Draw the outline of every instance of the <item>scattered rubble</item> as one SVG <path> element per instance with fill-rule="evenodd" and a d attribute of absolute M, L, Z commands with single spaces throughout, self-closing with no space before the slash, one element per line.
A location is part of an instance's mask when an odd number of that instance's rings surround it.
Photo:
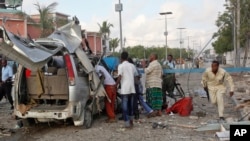
<path fill-rule="evenodd" d="M 0 138 L 6 136 L 11 136 L 12 133 L 15 133 L 14 130 L 8 129 L 4 127 L 1 125 L 0 126 Z"/>

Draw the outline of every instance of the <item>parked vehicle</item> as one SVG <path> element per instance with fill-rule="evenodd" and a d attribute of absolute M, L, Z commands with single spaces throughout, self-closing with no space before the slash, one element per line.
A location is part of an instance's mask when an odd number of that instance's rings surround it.
<path fill-rule="evenodd" d="M 14 61 L 19 63 L 19 66 L 16 75 L 12 92 L 14 103 L 14 113 L 17 117 L 25 119 L 34 119 L 39 122 L 48 122 L 56 120 L 63 120 L 72 119 L 76 126 L 84 125 L 86 128 L 90 128 L 93 120 L 93 115 L 101 111 L 104 106 L 104 97 L 106 93 L 99 78 L 96 74 L 89 58 L 81 48 L 80 45 L 82 39 L 81 36 L 81 29 L 79 25 L 79 21 L 75 18 L 72 22 L 60 28 L 47 38 L 34 41 L 20 37 L 9 32 L 2 28 L 1 29 L 3 33 L 3 43 L 0 44 L 0 53 Z"/>

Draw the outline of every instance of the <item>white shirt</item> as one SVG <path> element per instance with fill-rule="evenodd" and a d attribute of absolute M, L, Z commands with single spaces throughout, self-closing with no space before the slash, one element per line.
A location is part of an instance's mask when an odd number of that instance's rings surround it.
<path fill-rule="evenodd" d="M 112 77 L 109 73 L 103 66 L 97 65 L 96 64 L 95 69 L 96 71 L 99 76 L 99 78 L 102 74 L 102 72 L 105 78 L 104 81 L 104 85 L 115 85 L 116 83 Z"/>
<path fill-rule="evenodd" d="M 2 67 L 2 81 L 6 81 L 10 76 L 12 79 L 13 74 L 13 71 L 11 67 L 7 65 L 4 67 Z"/>
<path fill-rule="evenodd" d="M 170 63 L 167 59 L 167 61 L 164 61 L 163 65 L 168 65 L 170 69 L 174 69 L 175 67 L 175 61 L 173 59 Z"/>
<path fill-rule="evenodd" d="M 138 76 L 135 66 L 127 61 L 125 61 L 119 65 L 118 68 L 118 77 L 120 74 L 121 78 L 121 95 L 131 94 L 135 94 L 135 91 L 134 78 L 137 74 Z"/>

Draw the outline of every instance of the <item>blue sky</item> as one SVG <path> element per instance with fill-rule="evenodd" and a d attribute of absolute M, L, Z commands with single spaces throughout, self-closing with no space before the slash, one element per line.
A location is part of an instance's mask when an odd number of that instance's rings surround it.
<path fill-rule="evenodd" d="M 226 0 L 122 0 L 124 12 L 122 12 L 123 30 L 123 36 L 127 38 L 126 46 L 130 46 L 140 44 L 147 46 L 154 45 L 165 45 L 165 39 L 163 35 L 165 26 L 164 25 L 164 17 L 160 16 L 158 12 L 168 11 L 172 11 L 173 15 L 168 16 L 168 30 L 169 34 L 168 39 L 168 43 L 170 47 L 179 47 L 179 31 L 175 28 L 182 27 L 188 28 L 183 33 L 183 37 L 185 40 L 184 47 L 188 47 L 187 37 L 190 36 L 190 47 L 193 47 L 193 40 L 195 43 L 195 48 L 199 49 L 198 46 L 200 44 L 205 45 L 217 28 L 214 24 L 219 12 L 223 12 L 224 8 L 223 5 Z M 80 21 L 83 29 L 90 31 L 98 31 L 98 27 L 97 23 L 101 23 L 102 21 L 107 20 L 115 26 L 111 30 L 111 38 L 119 37 L 119 17 L 117 12 L 115 12 L 115 5 L 119 0 L 81 0 L 77 2 L 68 0 L 24 0 L 23 5 L 23 10 L 30 14 L 38 13 L 37 12 L 33 4 L 38 2 L 46 5 L 56 1 L 59 3 L 55 11 L 67 14 L 72 16 L 76 15 Z"/>

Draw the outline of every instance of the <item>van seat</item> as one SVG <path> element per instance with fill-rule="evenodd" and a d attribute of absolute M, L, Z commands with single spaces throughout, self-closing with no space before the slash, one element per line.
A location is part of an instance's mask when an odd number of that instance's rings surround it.
<path fill-rule="evenodd" d="M 40 96 L 42 97 L 38 98 L 38 94 L 42 93 L 41 89 L 39 89 L 39 81 L 35 74 L 31 76 L 32 77 L 27 78 L 28 92 L 33 99 L 60 99 L 67 100 L 68 98 L 68 81 L 66 73 L 66 70 L 63 68 L 61 68 L 57 70 L 57 75 L 47 76 L 45 74 L 44 78 L 44 82 L 43 84 L 45 92 Z M 51 68 L 51 70 L 56 70 L 52 68 Z"/>
<path fill-rule="evenodd" d="M 66 69 L 62 68 L 61 68 L 59 70 L 58 68 L 57 75 L 60 76 L 66 76 Z"/>
<path fill-rule="evenodd" d="M 55 67 L 48 67 L 47 71 L 48 73 L 52 73 L 54 76 L 57 72 L 57 68 Z"/>

